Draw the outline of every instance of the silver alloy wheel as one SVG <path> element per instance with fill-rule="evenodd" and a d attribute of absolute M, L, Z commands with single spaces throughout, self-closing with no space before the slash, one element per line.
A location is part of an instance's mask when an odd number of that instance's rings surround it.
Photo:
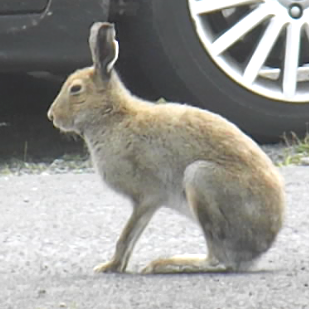
<path fill-rule="evenodd" d="M 228 75 L 238 83 L 251 91 L 275 100 L 294 103 L 300 103 L 309 102 L 309 0 L 187 0 L 191 16 L 194 22 L 197 34 L 204 47 L 215 63 Z"/>

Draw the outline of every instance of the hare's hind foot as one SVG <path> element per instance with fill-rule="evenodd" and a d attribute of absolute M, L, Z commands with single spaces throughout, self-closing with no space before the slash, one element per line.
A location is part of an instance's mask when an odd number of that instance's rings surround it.
<path fill-rule="evenodd" d="M 161 274 L 184 273 L 193 273 L 216 272 L 225 272 L 229 270 L 226 267 L 213 258 L 209 258 L 204 255 L 182 255 L 180 256 L 175 256 L 165 259 L 159 259 L 152 262 L 142 270 L 142 274 Z"/>
<path fill-rule="evenodd" d="M 116 262 L 112 260 L 112 261 L 107 262 L 98 264 L 98 265 L 93 268 L 93 271 L 96 273 L 108 273 L 106 272 L 115 273 L 120 273 L 125 272 L 125 270 L 122 266 L 121 268 L 121 264 Z"/>

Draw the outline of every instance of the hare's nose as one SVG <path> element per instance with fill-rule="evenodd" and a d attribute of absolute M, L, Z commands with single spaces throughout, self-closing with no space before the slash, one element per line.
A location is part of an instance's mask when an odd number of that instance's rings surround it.
<path fill-rule="evenodd" d="M 53 121 L 53 116 L 52 111 L 50 108 L 47 114 L 48 119 L 51 121 Z"/>

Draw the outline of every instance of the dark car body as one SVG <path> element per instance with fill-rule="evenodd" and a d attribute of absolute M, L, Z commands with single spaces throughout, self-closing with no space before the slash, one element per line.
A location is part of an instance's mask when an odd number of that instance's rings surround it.
<path fill-rule="evenodd" d="M 89 63 L 90 59 L 90 55 L 87 43 L 90 25 L 95 21 L 107 19 L 109 6 L 109 0 L 15 0 L 0 0 L 0 72 L 13 71 L 25 72 L 30 71 L 67 72 L 79 66 Z"/>
<path fill-rule="evenodd" d="M 308 72 L 307 47 L 302 42 L 307 35 L 303 34 L 308 23 L 306 19 L 299 17 L 304 26 L 299 31 L 298 40 L 293 34 L 293 39 L 300 41 L 296 51 L 294 44 L 285 43 L 293 48 L 291 53 L 282 42 L 291 36 L 286 35 L 283 19 L 290 25 L 287 29 L 298 29 L 299 20 L 288 16 L 290 11 L 286 3 L 285 13 L 269 13 L 264 7 L 270 3 L 280 5 L 281 1 L 252 1 L 232 1 L 190 0 L 0 0 L 0 74 L 9 72 L 45 74 L 62 78 L 76 69 L 92 64 L 88 44 L 89 29 L 95 21 L 108 21 L 116 23 L 117 39 L 120 43 L 121 51 L 117 68 L 125 83 L 132 92 L 147 99 L 155 100 L 163 96 L 167 101 L 184 102 L 220 114 L 236 124 L 244 131 L 258 140 L 265 141 L 277 141 L 284 134 L 292 132 L 303 137 L 308 131 L 309 107 L 308 77 L 303 81 L 303 72 Z M 273 18 L 280 22 L 280 35 L 271 53 L 264 55 L 264 49 L 258 49 L 261 37 L 272 24 Z M 233 33 L 245 21 L 250 19 L 251 14 L 259 14 L 260 5 L 268 19 L 260 19 L 254 32 L 248 23 L 246 39 Z M 255 81 L 249 85 L 243 78 L 244 69 L 249 66 L 253 70 Z M 299 1 L 293 7 L 309 12 L 306 1 Z M 223 48 L 217 56 L 215 42 L 219 42 Z M 284 74 L 288 78 L 285 84 L 282 75 L 289 70 L 294 74 Z M 291 91 L 293 99 L 283 92 L 283 88 Z M 285 53 L 295 60 L 285 61 Z M 259 55 L 259 61 L 252 62 L 254 55 Z M 199 7 L 201 12 L 197 14 L 193 8 Z M 291 64 L 292 69 L 285 64 Z"/>

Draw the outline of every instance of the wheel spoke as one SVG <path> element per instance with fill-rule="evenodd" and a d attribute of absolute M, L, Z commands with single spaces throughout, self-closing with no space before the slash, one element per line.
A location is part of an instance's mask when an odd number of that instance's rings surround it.
<path fill-rule="evenodd" d="M 271 16 L 272 14 L 269 9 L 265 6 L 260 6 L 253 11 L 241 20 L 216 40 L 212 45 L 212 50 L 215 55 L 219 55 L 229 48 L 231 46 L 249 32 L 264 20 Z"/>
<path fill-rule="evenodd" d="M 268 26 L 265 32 L 250 60 L 245 70 L 244 74 L 244 78 L 248 83 L 252 84 L 257 77 L 261 68 L 267 59 L 281 31 L 285 25 L 285 22 L 278 19 L 273 19 Z"/>
<path fill-rule="evenodd" d="M 297 22 L 293 22 L 289 24 L 287 30 L 286 47 L 285 56 L 283 78 L 283 91 L 284 95 L 287 99 L 291 99 L 295 94 L 297 86 L 297 74 L 298 70 L 300 49 L 302 24 Z"/>
<path fill-rule="evenodd" d="M 237 83 L 254 93 L 279 101 L 303 103 L 308 103 L 309 97 L 308 85 L 309 81 L 309 63 L 306 56 L 308 47 L 309 35 L 309 0 L 298 1 L 278 0 L 187 0 L 194 27 L 200 41 L 206 53 L 218 67 Z M 302 45 L 305 36 L 306 44 Z"/>
<path fill-rule="evenodd" d="M 196 1 L 192 3 L 191 4 L 191 9 L 194 14 L 204 14 L 228 8 L 234 7 L 251 4 L 260 3 L 266 1 L 264 0 L 199 0 L 201 1 Z"/>

